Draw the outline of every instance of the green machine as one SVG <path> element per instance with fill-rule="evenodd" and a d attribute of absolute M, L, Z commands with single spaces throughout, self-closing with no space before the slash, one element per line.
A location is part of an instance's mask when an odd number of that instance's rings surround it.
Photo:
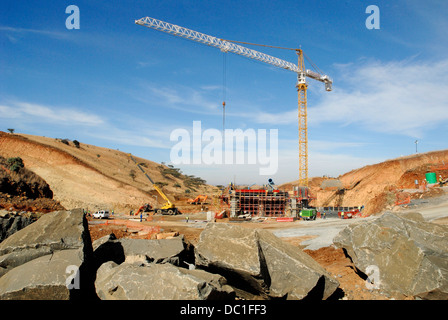
<path fill-rule="evenodd" d="M 299 214 L 300 218 L 304 220 L 315 220 L 317 215 L 317 210 L 315 209 L 302 209 Z"/>

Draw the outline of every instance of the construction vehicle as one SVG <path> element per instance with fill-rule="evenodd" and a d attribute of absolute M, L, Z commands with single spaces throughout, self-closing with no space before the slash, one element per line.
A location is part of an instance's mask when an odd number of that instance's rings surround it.
<path fill-rule="evenodd" d="M 187 200 L 187 203 L 194 205 L 204 204 L 208 198 L 208 196 L 206 195 L 198 195 L 195 199 L 191 199 L 191 198 Z"/>
<path fill-rule="evenodd" d="M 107 210 L 102 210 L 98 211 L 93 214 L 93 218 L 100 219 L 108 219 L 110 215 L 109 216 L 109 211 Z"/>
<path fill-rule="evenodd" d="M 444 186 L 443 185 L 448 183 L 448 178 L 443 179 L 441 175 L 439 175 L 439 179 L 438 182 L 440 187 Z"/>
<path fill-rule="evenodd" d="M 315 220 L 317 215 L 317 211 L 316 209 L 312 209 L 308 208 L 306 209 L 302 209 L 299 214 L 300 218 L 304 220 Z"/>
<path fill-rule="evenodd" d="M 297 82 L 296 87 L 298 91 L 299 143 L 299 186 L 308 187 L 308 146 L 307 123 L 307 77 L 324 83 L 326 91 L 332 91 L 332 80 L 326 75 L 321 74 L 320 70 L 306 57 L 301 49 L 286 48 L 235 41 L 221 39 L 211 36 L 166 22 L 149 17 L 145 17 L 134 21 L 138 25 L 143 26 L 164 32 L 170 34 L 218 48 L 224 53 L 230 52 L 263 62 L 280 68 L 297 73 Z M 280 59 L 242 46 L 235 43 L 255 45 L 274 48 L 291 50 L 295 51 L 298 56 L 298 65 Z M 305 70 L 304 55 L 316 71 L 309 70 Z M 225 100 L 223 103 L 223 113 L 225 109 Z"/>
<path fill-rule="evenodd" d="M 147 204 L 145 204 L 140 207 L 135 214 L 136 215 L 140 214 L 140 212 L 149 212 L 154 211 L 152 207 L 148 202 Z"/>
<path fill-rule="evenodd" d="M 152 210 L 157 214 L 162 214 L 173 215 L 180 214 L 179 210 L 174 205 L 162 190 L 162 189 L 157 186 L 146 172 L 141 166 L 134 158 L 131 154 L 127 154 L 132 160 L 144 174 L 151 183 L 154 188 L 158 193 L 166 202 L 159 208 L 151 209 Z"/>

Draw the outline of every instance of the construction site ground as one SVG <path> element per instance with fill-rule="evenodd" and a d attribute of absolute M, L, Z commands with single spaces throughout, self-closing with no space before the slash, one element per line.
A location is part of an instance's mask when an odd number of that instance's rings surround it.
<path fill-rule="evenodd" d="M 129 216 L 130 211 L 136 212 L 142 205 L 149 203 L 155 208 L 163 202 L 160 196 L 125 152 L 81 143 L 77 148 L 71 140 L 18 134 L 10 134 L 0 131 L 0 155 L 7 159 L 11 157 L 20 157 L 27 168 L 46 181 L 53 192 L 53 199 L 42 198 L 29 199 L 20 194 L 0 193 L 0 208 L 11 211 L 23 211 L 41 214 L 56 210 L 82 208 L 91 212 L 105 209 L 116 212 L 109 220 L 90 219 L 90 229 L 93 241 L 112 232 L 118 237 L 150 239 L 168 237 L 174 233 L 181 234 L 193 244 L 197 243 L 201 232 L 206 226 L 207 210 L 220 213 L 222 209 L 217 201 L 217 187 L 205 184 L 198 186 L 189 184 L 189 175 L 177 175 L 176 169 L 144 159 L 136 158 L 154 180 L 162 185 L 163 190 L 184 214 L 176 216 L 155 216 L 151 218 L 144 216 L 145 220 L 140 222 L 138 216 Z M 338 177 L 313 177 L 308 184 L 314 198 L 313 207 L 366 206 L 362 213 L 373 216 L 361 219 L 372 219 L 385 210 L 395 211 L 409 210 L 421 212 L 427 220 L 443 224 L 448 224 L 448 187 L 438 188 L 424 187 L 422 183 L 427 172 L 434 172 L 437 176 L 448 177 L 448 150 L 439 150 L 392 159 L 350 171 Z M 326 220 L 283 222 L 278 222 L 273 219 L 259 220 L 248 222 L 231 222 L 227 219 L 217 220 L 216 224 L 228 222 L 248 228 L 263 228 L 269 230 L 282 239 L 302 249 L 311 256 L 336 278 L 345 294 L 343 299 L 409 299 L 402 296 L 388 296 L 378 291 L 367 289 L 364 280 L 357 275 L 349 259 L 345 257 L 341 249 L 332 247 L 332 238 L 348 224 L 360 219 L 342 220 L 328 215 Z M 201 194 L 209 196 L 209 203 L 201 213 L 201 207 L 188 204 L 188 198 L 194 198 Z M 281 191 L 291 191 L 299 182 L 294 181 L 278 186 Z M 408 203 L 397 206 L 397 202 Z"/>
<path fill-rule="evenodd" d="M 332 245 L 333 237 L 346 226 L 362 219 L 375 219 L 377 215 L 364 218 L 340 219 L 334 216 L 312 221 L 297 220 L 292 222 L 280 222 L 273 218 L 259 219 L 255 221 L 234 222 L 227 219 L 218 219 L 213 223 L 233 223 L 246 228 L 259 228 L 268 229 L 283 240 L 302 249 L 326 269 L 332 276 L 338 280 L 344 293 L 343 299 L 352 300 L 386 300 L 390 299 L 403 300 L 410 300 L 414 298 L 398 294 L 394 295 L 386 294 L 380 290 L 372 290 L 367 288 L 365 280 L 356 273 L 355 268 L 350 259 L 345 256 L 342 249 L 337 248 Z M 152 239 L 176 234 L 182 235 L 193 244 L 196 244 L 202 231 L 208 222 L 206 211 L 193 214 L 184 214 L 173 216 L 162 215 L 148 216 L 144 215 L 140 223 L 140 217 L 117 214 L 107 220 L 88 219 L 93 241 L 112 232 L 119 238 L 123 237 Z M 417 200 L 406 206 L 395 207 L 392 211 L 416 211 L 421 213 L 426 220 L 441 224 L 448 224 L 448 187 L 443 187 L 443 193 L 436 197 Z"/>

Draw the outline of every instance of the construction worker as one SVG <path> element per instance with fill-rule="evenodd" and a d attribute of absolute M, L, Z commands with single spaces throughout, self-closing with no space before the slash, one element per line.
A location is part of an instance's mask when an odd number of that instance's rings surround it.
<path fill-rule="evenodd" d="M 421 187 L 421 189 L 425 191 L 427 186 L 427 180 L 425 179 L 423 179 Z"/>

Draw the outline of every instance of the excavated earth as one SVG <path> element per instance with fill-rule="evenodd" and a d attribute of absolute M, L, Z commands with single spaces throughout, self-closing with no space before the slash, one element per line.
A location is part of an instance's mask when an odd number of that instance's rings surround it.
<path fill-rule="evenodd" d="M 57 139 L 24 135 L 13 135 L 0 132 L 0 157 L 21 157 L 24 161 L 25 167 L 40 176 L 50 187 L 53 193 L 53 198 L 45 197 L 30 198 L 23 194 L 15 194 L 10 191 L 0 193 L 0 207 L 10 211 L 46 212 L 77 207 L 95 209 L 113 208 L 118 213 L 110 219 L 100 221 L 89 217 L 89 230 L 93 241 L 113 232 L 117 238 L 133 238 L 150 239 L 181 234 L 189 241 L 196 244 L 206 224 L 206 213 L 198 213 L 194 206 L 185 208 L 189 218 L 187 223 L 185 214 L 177 216 L 159 216 L 147 217 L 141 222 L 132 222 L 128 212 L 137 209 L 141 204 L 153 201 L 154 195 L 144 176 L 130 177 L 129 172 L 136 168 L 125 153 L 118 151 L 82 144 L 80 148 L 64 144 Z M 310 181 L 311 192 L 316 196 L 316 205 L 365 206 L 364 215 L 380 214 L 384 209 L 394 209 L 396 200 L 408 197 L 414 201 L 430 201 L 433 197 L 442 195 L 443 191 L 437 188 L 416 192 L 414 181 L 424 179 L 426 172 L 436 172 L 437 175 L 448 176 L 448 149 L 396 159 L 354 170 L 334 179 L 315 178 Z M 306 249 L 305 242 L 317 237 L 314 235 L 282 237 L 282 239 L 302 249 L 322 266 L 339 282 L 344 294 L 343 299 L 356 300 L 413 299 L 402 295 L 392 295 L 376 290 L 369 290 L 365 284 L 365 280 L 356 273 L 354 265 L 342 250 L 329 245 L 314 250 Z M 246 228 L 262 228 L 272 231 L 284 230 L 307 222 L 278 222 L 268 219 L 264 221 L 237 223 Z M 138 160 L 146 163 L 149 173 L 154 176 L 156 181 L 167 181 L 171 183 L 168 190 L 173 192 L 175 200 L 186 199 L 173 184 L 181 181 L 161 176 L 156 164 L 143 159 Z M 295 182 L 280 186 L 285 190 L 291 190 Z M 334 198 L 335 192 L 344 188 L 343 196 Z M 441 224 L 447 224 L 448 218 L 437 220 Z M 216 220 L 217 223 L 228 222 L 228 219 Z M 203 190 L 204 193 L 213 189 Z"/>
<path fill-rule="evenodd" d="M 413 198 L 422 196 L 413 192 L 416 186 L 414 181 L 418 181 L 417 188 L 422 188 L 422 182 L 425 178 L 425 173 L 434 172 L 437 176 L 448 177 L 448 150 L 440 150 L 397 158 L 353 170 L 335 178 L 317 177 L 311 179 L 309 185 L 312 195 L 317 198 L 312 205 L 319 207 L 333 206 L 350 207 L 364 206 L 363 212 L 365 216 L 378 213 L 385 209 L 392 208 L 396 202 L 408 197 Z M 293 185 L 298 185 L 298 181 L 280 185 L 281 190 L 292 190 Z"/>
<path fill-rule="evenodd" d="M 78 149 L 73 142 L 66 139 L 57 139 L 28 135 L 10 134 L 0 131 L 0 155 L 5 158 L 16 157 L 22 158 L 26 167 L 41 177 L 50 185 L 54 195 L 54 199 L 58 201 L 68 210 L 76 208 L 83 208 L 92 212 L 99 210 L 106 209 L 117 212 L 124 212 L 137 211 L 142 204 L 149 203 L 154 206 L 162 201 L 145 176 L 125 152 L 99 147 L 82 143 L 80 143 Z M 160 164 L 144 159 L 135 157 L 155 182 L 160 182 L 168 184 L 162 188 L 175 200 L 186 203 L 187 198 L 197 196 L 194 194 L 185 194 L 185 188 L 181 179 L 168 175 L 161 175 Z M 206 185 L 197 189 L 197 193 L 211 194 L 216 191 L 215 187 Z M 188 211 L 188 206 L 183 210 Z"/>

